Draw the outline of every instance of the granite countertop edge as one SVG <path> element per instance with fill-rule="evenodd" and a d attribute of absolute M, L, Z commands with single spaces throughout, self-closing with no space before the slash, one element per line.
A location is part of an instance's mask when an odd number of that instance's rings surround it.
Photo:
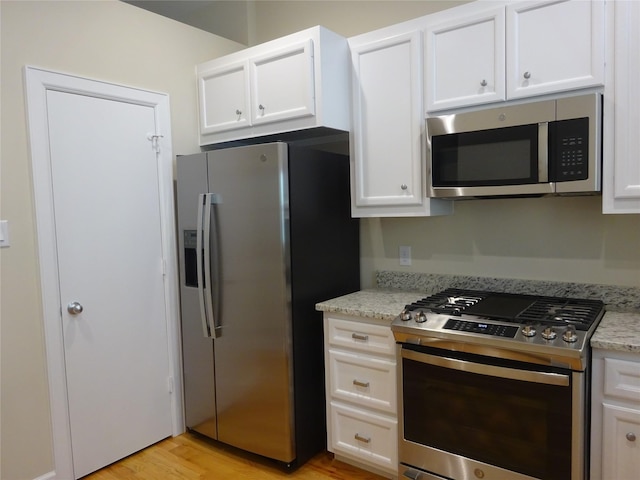
<path fill-rule="evenodd" d="M 321 302 L 316 305 L 316 310 L 325 312 L 384 320 L 391 322 L 399 313 L 405 305 L 425 297 L 425 293 L 421 291 L 409 291 L 380 288 L 362 290 Z M 613 351 L 636 353 L 640 354 L 640 313 L 628 312 L 620 312 L 608 310 L 605 314 L 591 339 L 591 347 L 599 349 Z"/>

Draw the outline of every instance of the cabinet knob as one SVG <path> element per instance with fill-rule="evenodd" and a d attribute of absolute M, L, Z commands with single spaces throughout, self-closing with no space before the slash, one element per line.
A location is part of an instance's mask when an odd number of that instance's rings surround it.
<path fill-rule="evenodd" d="M 626 439 L 631 442 L 634 442 L 636 439 L 636 435 L 632 432 L 630 432 L 626 434 Z"/>
<path fill-rule="evenodd" d="M 524 76 L 525 79 L 530 79 L 531 77 L 531 76 L 530 72 L 526 71 L 523 76 Z"/>
<path fill-rule="evenodd" d="M 480 84 L 482 87 L 486 87 L 488 84 L 486 80 L 484 78 L 480 83 Z"/>
<path fill-rule="evenodd" d="M 242 111 L 238 109 L 237 109 L 235 113 L 237 114 L 235 115 L 241 115 L 242 113 Z"/>
<path fill-rule="evenodd" d="M 402 184 L 401 187 L 402 190 L 407 190 L 408 188 L 409 187 L 405 184 Z"/>
<path fill-rule="evenodd" d="M 257 107 L 262 111 L 266 110 L 265 109 L 265 107 L 261 104 Z"/>

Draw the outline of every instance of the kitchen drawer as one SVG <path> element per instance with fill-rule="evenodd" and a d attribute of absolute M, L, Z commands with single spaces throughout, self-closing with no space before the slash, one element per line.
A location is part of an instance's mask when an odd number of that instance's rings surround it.
<path fill-rule="evenodd" d="M 396 472 L 397 468 L 397 421 L 383 416 L 351 408 L 332 401 L 330 417 L 332 430 L 331 446 L 334 453 L 342 453 L 389 471 Z"/>
<path fill-rule="evenodd" d="M 328 320 L 328 342 L 332 345 L 341 346 L 360 351 L 391 356 L 395 356 L 395 341 L 389 325 L 378 325 L 339 319 L 330 317 Z"/>
<path fill-rule="evenodd" d="M 605 395 L 626 399 L 636 402 L 640 402 L 640 362 L 634 362 L 609 358 L 605 358 L 604 363 L 604 389 Z"/>
<path fill-rule="evenodd" d="M 372 357 L 368 357 L 330 349 L 329 354 L 330 382 L 331 396 L 356 403 L 363 406 L 375 408 L 396 414 L 396 365 L 394 361 Z"/>

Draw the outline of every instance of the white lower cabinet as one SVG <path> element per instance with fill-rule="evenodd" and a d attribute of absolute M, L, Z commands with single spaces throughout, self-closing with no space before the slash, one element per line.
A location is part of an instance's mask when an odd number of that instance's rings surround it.
<path fill-rule="evenodd" d="M 623 352 L 613 352 L 594 350 L 593 362 L 591 460 L 591 480 L 636 480 L 640 471 L 640 355 Z"/>
<path fill-rule="evenodd" d="M 355 317 L 326 313 L 324 319 L 328 449 L 339 459 L 390 478 L 397 478 L 397 402 L 395 343 L 388 321 L 370 318 Z"/>

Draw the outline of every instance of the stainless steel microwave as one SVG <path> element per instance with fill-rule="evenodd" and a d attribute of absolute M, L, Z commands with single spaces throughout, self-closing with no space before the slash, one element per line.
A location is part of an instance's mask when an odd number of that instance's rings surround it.
<path fill-rule="evenodd" d="M 595 194 L 601 191 L 602 121 L 602 96 L 599 92 L 581 95 L 427 118 L 427 145 L 428 189 L 430 197 L 457 199 L 483 197 L 522 196 L 536 196 L 560 194 Z"/>

